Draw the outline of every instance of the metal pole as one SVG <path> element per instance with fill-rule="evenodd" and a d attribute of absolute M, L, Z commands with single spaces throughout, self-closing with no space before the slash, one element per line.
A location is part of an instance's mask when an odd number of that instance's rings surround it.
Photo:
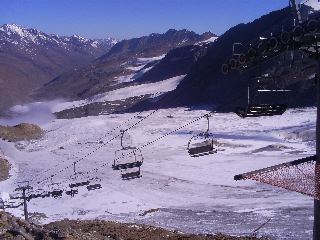
<path fill-rule="evenodd" d="M 248 107 L 250 104 L 250 90 L 248 85 L 248 91 L 247 89 L 248 93 Z"/>
<path fill-rule="evenodd" d="M 26 192 L 26 188 L 22 188 L 23 192 L 24 205 L 24 209 L 25 221 L 29 221 L 28 218 L 27 204 L 25 190 Z"/>
<path fill-rule="evenodd" d="M 297 0 L 289 0 L 291 1 L 294 17 L 294 21 L 295 19 L 298 23 L 298 24 L 302 23 L 300 11 L 299 6 Z"/>
<path fill-rule="evenodd" d="M 208 114 L 206 115 L 207 121 L 207 129 L 206 133 L 210 132 L 209 131 L 210 124 L 209 121 L 209 115 Z"/>
<path fill-rule="evenodd" d="M 124 130 L 120 130 L 121 134 L 121 147 L 123 150 L 123 145 L 122 141 L 123 139 Z"/>
<path fill-rule="evenodd" d="M 122 149 L 124 149 L 123 144 L 123 138 L 124 132 L 128 130 L 129 129 L 124 129 L 126 130 L 120 130 L 121 136 L 121 145 Z"/>
<path fill-rule="evenodd" d="M 317 170 L 320 166 L 320 58 L 318 55 L 317 62 L 317 72 L 316 76 L 317 90 L 317 110 L 316 131 L 316 170 L 315 174 L 318 174 L 319 174 Z M 314 230 L 313 239 L 316 240 L 320 240 L 320 201 L 316 199 L 314 201 Z M 319 193 L 320 189 L 320 183 L 316 181 L 315 188 L 316 194 Z M 316 175 L 316 179 L 317 179 L 317 175 Z"/>

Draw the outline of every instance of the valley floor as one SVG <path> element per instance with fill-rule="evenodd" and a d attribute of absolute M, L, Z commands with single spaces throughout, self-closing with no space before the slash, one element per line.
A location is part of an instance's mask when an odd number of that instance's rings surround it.
<path fill-rule="evenodd" d="M 274 239 L 312 239 L 313 223 L 313 198 L 289 190 L 250 180 L 233 181 L 235 175 L 310 156 L 315 154 L 315 140 L 316 108 L 290 109 L 281 116 L 242 119 L 233 113 L 213 113 L 210 118 L 210 131 L 214 136 L 217 150 L 216 154 L 195 158 L 189 156 L 187 150 L 188 141 L 195 135 L 207 130 L 207 119 L 203 117 L 208 111 L 180 108 L 159 110 L 154 113 L 150 112 L 103 115 L 76 119 L 59 119 L 39 126 L 48 132 L 38 139 L 14 142 L 0 141 L 0 157 L 8 160 L 12 166 L 9 179 L 0 183 L 1 195 L 5 200 L 9 193 L 17 197 L 21 192 L 13 190 L 19 187 L 29 185 L 33 187 L 29 194 L 45 193 L 55 190 L 63 190 L 62 196 L 56 197 L 33 198 L 28 203 L 28 209 L 33 220 L 43 224 L 65 219 L 103 220 L 146 224 L 186 233 L 209 234 L 223 233 L 238 236 L 247 236 L 264 223 L 271 219 L 256 235 Z M 119 170 L 112 170 L 115 151 L 121 151 L 120 130 L 128 129 L 123 136 L 123 146 L 140 148 L 143 156 L 143 163 L 141 167 L 142 178 L 123 181 Z M 69 184 L 88 181 L 92 184 L 101 184 L 101 188 L 89 191 L 84 185 L 77 188 L 78 193 L 73 196 L 64 194 L 71 189 Z M 23 207 L 5 209 L 17 216 L 23 216 Z M 130 153 L 126 152 L 123 157 L 130 157 Z M 12 205 L 20 202 L 16 199 Z"/>

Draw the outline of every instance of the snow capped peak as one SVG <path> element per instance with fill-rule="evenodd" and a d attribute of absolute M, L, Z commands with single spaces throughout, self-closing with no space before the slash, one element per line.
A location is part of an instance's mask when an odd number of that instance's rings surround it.
<path fill-rule="evenodd" d="M 75 38 L 81 41 L 87 41 L 89 40 L 85 38 L 75 34 L 71 37 L 74 38 Z"/>
<path fill-rule="evenodd" d="M 16 34 L 22 35 L 24 30 L 25 30 L 27 29 L 23 27 L 18 25 L 17 23 L 12 23 L 14 24 L 4 24 L 0 29 L 1 31 L 5 31 L 13 33 L 18 33 Z"/>
<path fill-rule="evenodd" d="M 18 44 L 17 39 L 18 36 L 21 40 L 21 42 L 25 42 L 28 43 L 33 42 L 35 43 L 37 37 L 41 36 L 42 34 L 38 31 L 34 29 L 28 29 L 22 26 L 20 26 L 16 23 L 12 23 L 14 24 L 4 24 L 0 29 L 0 30 L 9 36 L 9 38 L 13 37 L 15 38 L 14 41 L 10 41 L 14 43 L 14 44 Z"/>
<path fill-rule="evenodd" d="M 12 29 L 21 28 L 25 28 L 21 26 L 20 27 L 17 23 L 13 23 L 11 24 L 4 24 L 5 27 L 7 27 L 7 29 Z"/>
<path fill-rule="evenodd" d="M 28 49 L 30 44 L 42 45 L 41 46 L 48 44 L 56 44 L 66 49 L 68 44 L 72 44 L 72 42 L 78 42 L 85 44 L 89 44 L 94 47 L 98 47 L 101 42 L 90 39 L 87 39 L 76 34 L 75 34 L 70 37 L 63 37 L 58 35 L 52 34 L 49 35 L 35 29 L 30 29 L 20 26 L 16 23 L 11 24 L 5 24 L 2 26 L 0 26 L 0 37 L 1 41 L 7 42 L 14 45 L 18 46 L 22 49 L 26 47 L 26 45 Z M 110 37 L 110 40 L 102 42 L 104 44 L 114 45 Z"/>
<path fill-rule="evenodd" d="M 108 37 L 104 39 L 90 39 L 93 40 L 96 44 L 98 41 L 99 45 L 101 43 L 108 44 L 112 46 L 118 43 L 119 41 L 120 43 L 120 40 L 109 37 Z"/>

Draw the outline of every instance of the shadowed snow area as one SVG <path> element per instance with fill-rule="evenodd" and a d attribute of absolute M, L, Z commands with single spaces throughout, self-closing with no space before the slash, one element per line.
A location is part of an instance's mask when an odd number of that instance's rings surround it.
<path fill-rule="evenodd" d="M 28 203 L 28 210 L 32 213 L 44 213 L 39 223 L 46 223 L 66 218 L 73 219 L 98 219 L 142 223 L 178 230 L 188 233 L 224 233 L 234 235 L 251 235 L 253 231 L 271 218 L 273 219 L 257 232 L 257 236 L 267 236 L 273 239 L 311 239 L 313 226 L 313 199 L 298 193 L 266 184 L 249 180 L 243 181 L 233 181 L 235 175 L 310 156 L 315 154 L 315 142 L 316 108 L 290 109 L 281 116 L 242 119 L 233 113 L 213 113 L 210 118 L 210 131 L 213 135 L 218 153 L 192 159 L 187 153 L 187 142 L 195 135 L 207 130 L 207 122 L 206 118 L 191 122 L 209 112 L 204 110 L 190 110 L 183 108 L 159 110 L 141 122 L 141 120 L 152 112 L 115 114 L 73 119 L 58 119 L 38 126 L 47 131 L 41 138 L 27 141 L 9 142 L 0 140 L 0 157 L 9 161 L 12 165 L 9 179 L 0 183 L 2 197 L 8 194 L 20 195 L 13 191 L 19 186 L 19 182 L 28 181 L 33 188 L 28 194 L 46 193 L 55 190 L 63 190 L 62 196 L 33 198 Z M 121 170 L 112 170 L 115 151 L 120 150 L 120 129 L 130 129 L 123 134 L 123 146 L 140 148 L 143 156 L 143 163 L 141 167 L 141 178 L 124 181 L 121 177 Z M 101 184 L 102 188 L 87 191 L 86 186 L 77 186 L 78 193 L 73 196 L 64 194 L 71 189 L 69 184 L 88 181 L 92 184 Z M 19 216 L 23 216 L 23 207 L 5 210 Z M 133 161 L 129 153 L 125 162 Z M 13 200 L 18 204 L 22 200 Z"/>

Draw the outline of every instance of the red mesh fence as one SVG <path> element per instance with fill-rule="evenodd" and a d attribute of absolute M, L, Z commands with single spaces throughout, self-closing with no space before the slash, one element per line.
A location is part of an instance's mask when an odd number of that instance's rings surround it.
<path fill-rule="evenodd" d="M 315 163 L 316 156 L 312 156 L 306 158 L 297 160 L 290 162 L 281 164 L 258 170 L 235 176 L 235 180 L 246 179 L 250 179 L 266 183 L 283 188 L 301 193 L 312 197 L 320 201 L 320 166 Z"/>

